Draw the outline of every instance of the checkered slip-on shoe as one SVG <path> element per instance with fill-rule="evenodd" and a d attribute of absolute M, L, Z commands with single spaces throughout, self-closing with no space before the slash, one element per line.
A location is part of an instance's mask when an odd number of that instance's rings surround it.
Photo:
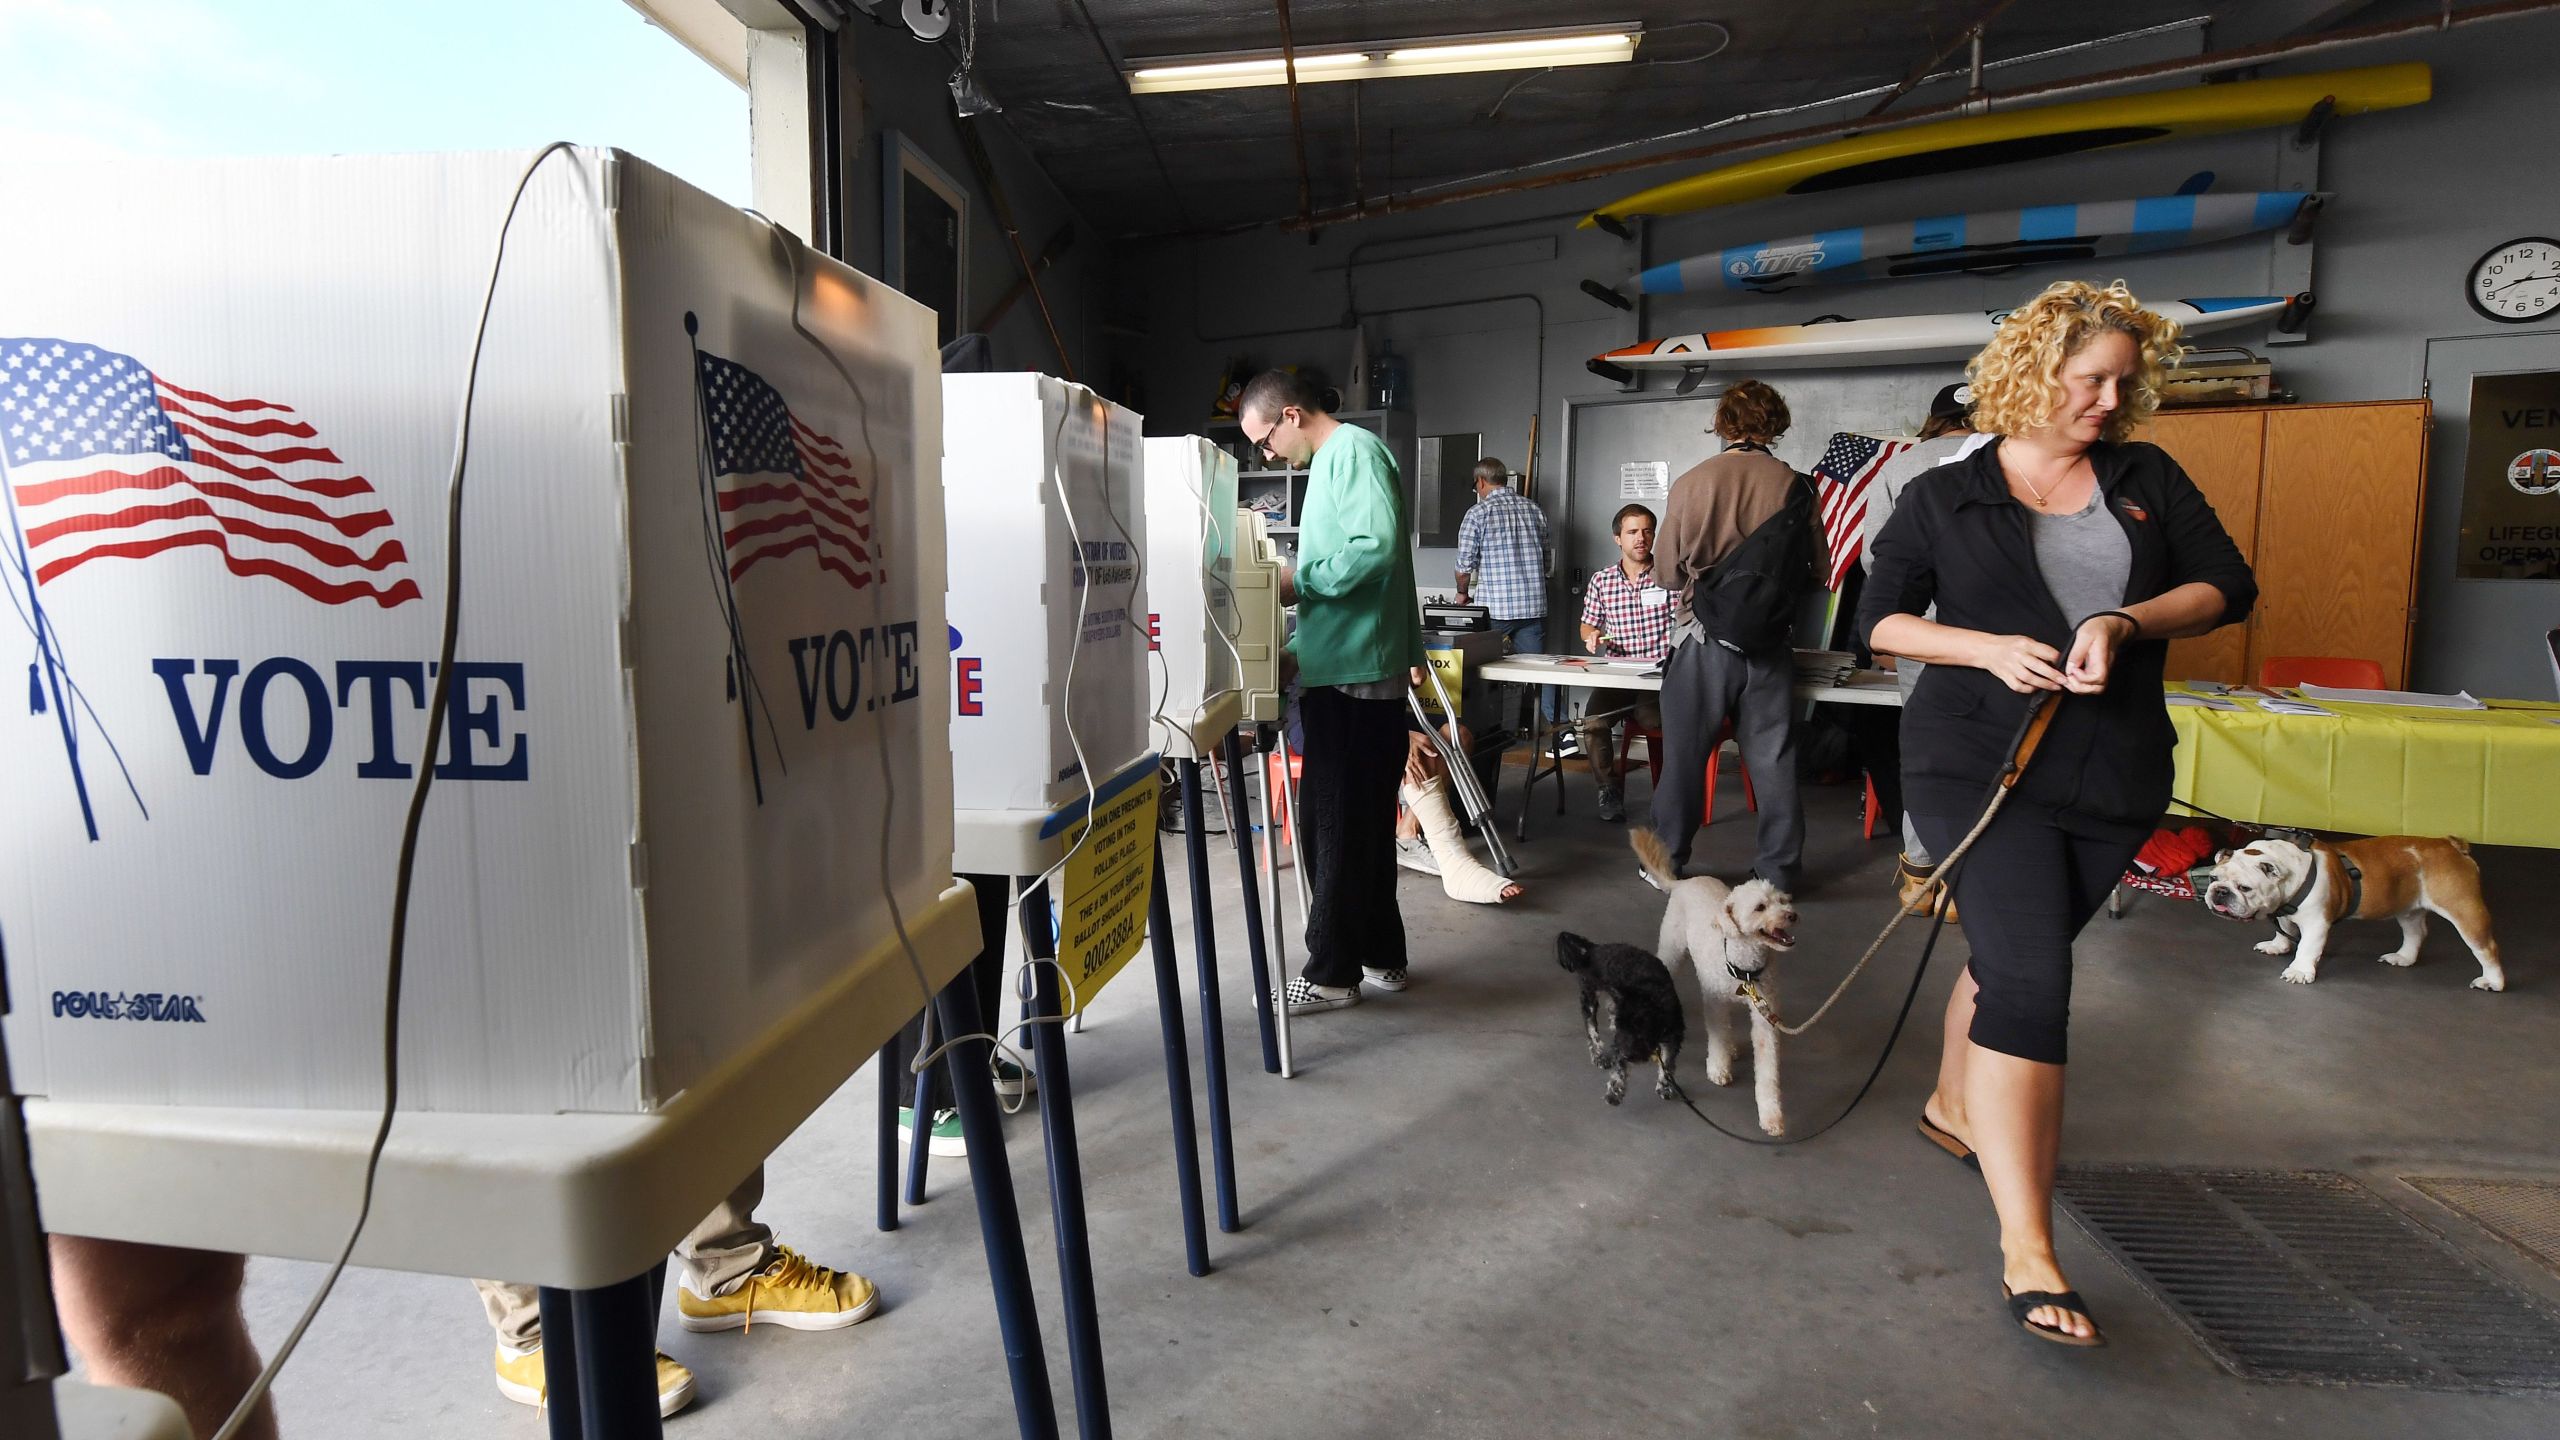
<path fill-rule="evenodd" d="M 1388 992 L 1400 992 L 1408 988 L 1409 978 L 1407 970 L 1403 967 L 1381 968 L 1363 967 L 1364 983 Z"/>
<path fill-rule="evenodd" d="M 1351 1007 L 1361 1002 L 1360 986 L 1336 987 L 1318 985 L 1302 978 L 1293 978 L 1287 984 L 1282 999 L 1288 1014 L 1294 1016 Z"/>

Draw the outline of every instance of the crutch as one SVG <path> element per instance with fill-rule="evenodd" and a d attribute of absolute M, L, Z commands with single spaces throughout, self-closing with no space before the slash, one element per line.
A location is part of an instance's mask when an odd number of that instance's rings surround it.
<path fill-rule="evenodd" d="M 1500 839 L 1489 802 L 1469 758 L 1460 751 L 1452 738 L 1430 720 L 1417 692 L 1408 685 L 1408 703 L 1417 722 L 1431 738 L 1451 774 L 1451 783 L 1469 820 L 1483 834 L 1498 871 L 1507 878 L 1516 874 L 1518 869 Z M 1458 725 L 1458 713 L 1436 668 L 1425 666 L 1437 691 L 1447 725 L 1453 728 Z"/>
<path fill-rule="evenodd" d="M 1294 1073 L 1291 1033 L 1285 996 L 1287 983 L 1285 908 L 1278 876 L 1278 832 L 1274 823 L 1271 788 L 1271 766 L 1267 763 L 1261 767 L 1261 825 L 1263 844 L 1264 893 L 1268 896 L 1269 912 L 1268 923 L 1273 985 L 1273 997 L 1281 1078 L 1292 1078 Z M 1281 731 L 1269 756 L 1277 758 L 1283 777 L 1287 775 L 1288 758 L 1285 730 Z M 1295 817 L 1294 799 L 1290 800 L 1293 823 L 1304 823 Z M 1302 891 L 1301 912 L 1303 917 L 1305 905 Z"/>

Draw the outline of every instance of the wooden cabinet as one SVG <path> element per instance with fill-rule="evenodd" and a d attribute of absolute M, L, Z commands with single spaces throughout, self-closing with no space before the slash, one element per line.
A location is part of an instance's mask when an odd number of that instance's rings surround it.
<path fill-rule="evenodd" d="M 2166 449 L 2194 479 L 2256 571 L 2261 595 L 2249 622 L 2171 645 L 2169 678 L 2251 683 L 2268 656 L 2338 656 L 2374 659 L 2394 686 L 2406 685 L 2424 489 L 2428 403 L 2415 400 L 2353 404 L 2240 407 L 2163 411 L 2135 436 Z"/>

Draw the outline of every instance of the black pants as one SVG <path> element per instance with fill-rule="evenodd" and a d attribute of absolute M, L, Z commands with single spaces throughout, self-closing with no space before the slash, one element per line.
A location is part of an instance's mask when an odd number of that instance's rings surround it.
<path fill-rule="evenodd" d="M 1972 951 L 1970 970 L 1980 993 L 1968 1035 L 1975 1044 L 2000 1053 L 2054 1065 L 2065 1064 L 2072 942 L 2104 902 L 2139 848 L 2139 840 L 2099 839 L 2066 828 L 2054 811 L 2010 801 L 1966 855 L 1954 881 L 1962 928 Z M 1916 814 L 1912 817 L 1932 855 L 1949 856 L 1977 817 Z"/>
<path fill-rule="evenodd" d="M 982 937 L 981 951 L 952 983 L 972 985 L 979 999 L 979 1011 L 990 1033 L 996 1033 L 1002 1011 L 1000 991 L 1004 967 L 1004 945 L 1009 877 L 984 875 L 961 876 L 974 886 Z M 946 1058 L 936 1061 L 929 1080 L 929 1106 L 935 1112 L 955 1106 Z M 916 1047 L 924 1026 L 922 1011 L 902 1029 L 902 1054 L 909 1064 L 919 1052 Z M 951 1038 L 937 1031 L 934 1044 L 938 1047 Z M 912 1098 L 911 1082 L 904 1096 Z"/>
<path fill-rule="evenodd" d="M 1306 688 L 1297 705 L 1302 724 L 1304 764 L 1300 794 L 1299 833 L 1312 893 L 1303 977 L 1316 984 L 1343 987 L 1360 984 L 1363 967 L 1388 969 L 1406 966 L 1406 943 L 1397 902 L 1396 808 L 1408 747 L 1405 705 L 1397 701 L 1355 699 L 1330 686 Z"/>

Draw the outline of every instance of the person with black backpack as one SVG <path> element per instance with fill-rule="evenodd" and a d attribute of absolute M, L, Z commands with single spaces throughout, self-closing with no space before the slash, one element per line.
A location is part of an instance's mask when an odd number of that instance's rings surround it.
<path fill-rule="evenodd" d="M 1790 893 L 1799 879 L 1805 827 L 1796 771 L 1792 633 L 1797 607 L 1825 572 L 1824 544 L 1813 486 L 1768 449 L 1791 423 L 1787 404 L 1774 388 L 1755 379 L 1730 386 L 1718 403 L 1714 429 L 1727 448 L 1678 477 L 1670 489 L 1655 552 L 1659 582 L 1674 596 L 1673 628 L 1661 699 L 1665 762 L 1653 799 L 1652 822 L 1678 867 L 1685 866 L 1696 831 L 1705 820 L 1704 776 L 1708 759 L 1729 720 L 1756 793 L 1758 812 L 1757 876 Z"/>

